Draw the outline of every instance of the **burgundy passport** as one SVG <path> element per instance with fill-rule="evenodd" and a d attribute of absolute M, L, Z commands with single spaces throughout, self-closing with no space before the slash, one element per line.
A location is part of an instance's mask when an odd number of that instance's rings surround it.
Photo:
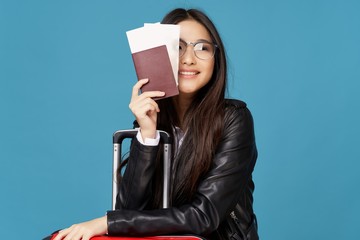
<path fill-rule="evenodd" d="M 141 92 L 150 91 L 161 91 L 165 92 L 165 96 L 160 98 L 153 98 L 156 100 L 173 96 L 179 94 L 178 88 L 176 83 L 167 49 L 165 45 L 160 46 L 152 48 L 138 52 L 132 54 L 132 56 L 138 80 L 148 78 L 149 82 L 141 88 Z"/>

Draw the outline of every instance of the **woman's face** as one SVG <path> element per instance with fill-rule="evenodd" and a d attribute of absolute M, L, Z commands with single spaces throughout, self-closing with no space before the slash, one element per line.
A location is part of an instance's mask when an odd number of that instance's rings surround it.
<path fill-rule="evenodd" d="M 179 81 L 179 90 L 180 94 L 185 94 L 191 96 L 195 95 L 199 90 L 208 83 L 211 78 L 213 72 L 214 66 L 214 57 L 204 60 L 197 58 L 194 53 L 194 47 L 190 44 L 185 47 L 185 52 L 179 59 L 179 72 L 178 77 Z M 177 24 L 180 25 L 180 40 L 189 43 L 189 42 L 194 43 L 205 40 L 211 43 L 212 41 L 210 36 L 208 32 L 204 26 L 194 20 L 185 20 Z"/>

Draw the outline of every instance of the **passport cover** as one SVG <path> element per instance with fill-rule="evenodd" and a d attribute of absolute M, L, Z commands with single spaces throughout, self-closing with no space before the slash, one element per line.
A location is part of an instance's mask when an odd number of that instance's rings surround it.
<path fill-rule="evenodd" d="M 148 78 L 149 82 L 141 88 L 141 92 L 150 91 L 165 91 L 165 97 L 153 98 L 156 100 L 173 96 L 178 95 L 179 93 L 169 57 L 167 50 L 166 45 L 162 45 L 157 47 L 156 47 L 137 52 L 132 54 L 134 64 L 136 73 L 138 80 Z"/>

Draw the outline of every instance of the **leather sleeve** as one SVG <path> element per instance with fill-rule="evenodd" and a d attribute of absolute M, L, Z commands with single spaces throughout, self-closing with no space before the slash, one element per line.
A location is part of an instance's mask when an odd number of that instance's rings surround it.
<path fill-rule="evenodd" d="M 119 186 L 119 192 L 117 196 L 115 209 L 143 209 L 147 204 L 149 197 L 151 194 L 151 180 L 153 177 L 155 169 L 155 161 L 159 146 L 143 146 L 136 138 L 132 141 L 128 163 L 125 170 L 124 175 Z"/>
<path fill-rule="evenodd" d="M 253 120 L 250 111 L 244 106 L 233 106 L 225 110 L 225 123 L 223 135 L 214 157 L 212 168 L 204 179 L 200 183 L 196 194 L 193 201 L 189 204 L 178 207 L 172 207 L 167 209 L 139 210 L 129 209 L 128 207 L 113 211 L 107 212 L 108 224 L 108 231 L 109 235 L 154 235 L 182 233 L 187 233 L 201 235 L 205 236 L 217 229 L 220 224 L 235 206 L 237 201 L 251 179 L 252 172 L 256 161 L 257 155 L 253 125 Z M 138 184 L 143 188 L 143 183 L 132 183 L 132 188 Z M 141 205 L 139 202 L 134 205 Z M 140 156 L 144 153 L 140 152 Z"/>

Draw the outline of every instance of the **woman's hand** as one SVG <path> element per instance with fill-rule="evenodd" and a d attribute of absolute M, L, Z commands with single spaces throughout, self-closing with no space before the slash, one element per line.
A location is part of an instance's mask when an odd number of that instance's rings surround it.
<path fill-rule="evenodd" d="M 107 218 L 105 215 L 104 217 L 98 218 L 90 221 L 72 225 L 71 227 L 61 230 L 58 234 L 54 239 L 55 240 L 89 240 L 91 237 L 103 235 L 107 233 Z"/>
<path fill-rule="evenodd" d="M 148 83 L 149 79 L 142 79 L 135 84 L 133 88 L 132 95 L 129 107 L 136 118 L 141 130 L 141 134 L 143 139 L 148 138 L 156 138 L 156 132 L 157 114 L 160 110 L 157 103 L 151 98 L 156 97 L 161 97 L 165 95 L 165 92 L 157 91 L 150 91 L 144 92 L 139 95 L 139 91 L 142 86 Z"/>

